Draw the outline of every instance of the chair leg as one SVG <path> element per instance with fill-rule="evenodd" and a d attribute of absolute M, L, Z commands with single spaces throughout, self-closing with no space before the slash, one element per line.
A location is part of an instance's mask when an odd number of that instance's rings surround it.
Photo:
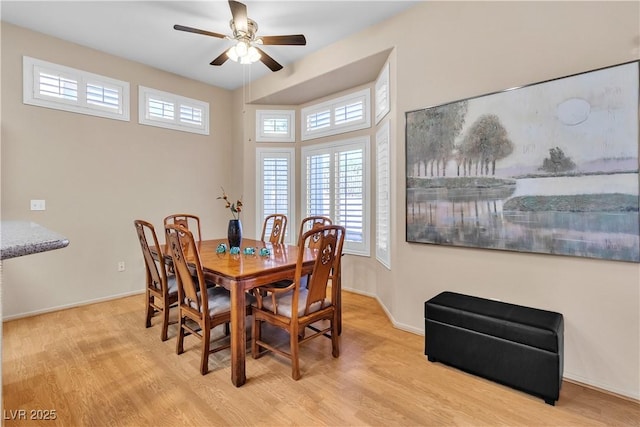
<path fill-rule="evenodd" d="M 208 372 L 208 363 L 210 344 L 210 327 L 208 323 L 204 325 L 201 332 L 202 334 L 202 341 L 201 364 L 201 374 L 204 375 Z"/>
<path fill-rule="evenodd" d="M 299 380 L 301 376 L 299 366 L 299 338 L 298 331 L 291 331 L 290 338 L 290 349 L 292 368 L 292 378 L 295 380 Z"/>
<path fill-rule="evenodd" d="M 152 327 L 151 326 L 151 319 L 153 316 L 154 312 L 152 306 L 152 300 L 153 296 L 151 296 L 147 288 L 146 295 L 146 307 L 145 314 L 146 322 L 145 324 L 146 328 Z"/>
<path fill-rule="evenodd" d="M 252 325 L 251 341 L 252 343 L 252 356 L 255 360 L 260 357 L 259 351 L 259 347 L 257 341 L 261 339 L 261 321 L 257 319 L 254 314 Z"/>
<path fill-rule="evenodd" d="M 335 358 L 339 357 L 339 342 L 338 323 L 336 317 L 338 316 L 334 316 L 334 318 L 331 322 L 331 330 L 332 352 L 332 356 Z"/>
<path fill-rule="evenodd" d="M 168 338 L 169 313 L 169 308 L 166 303 L 165 305 L 164 303 L 163 312 L 163 321 L 162 325 L 161 340 L 165 342 Z"/>
<path fill-rule="evenodd" d="M 179 314 L 178 329 L 178 334 L 176 348 L 176 352 L 178 355 L 183 353 L 184 349 L 183 348 L 184 335 L 185 336 L 183 325 L 184 325 L 184 319 L 180 312 Z"/>

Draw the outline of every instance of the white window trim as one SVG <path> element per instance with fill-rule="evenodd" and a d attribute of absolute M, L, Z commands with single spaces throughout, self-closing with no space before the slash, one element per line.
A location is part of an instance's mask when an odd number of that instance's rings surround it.
<path fill-rule="evenodd" d="M 129 83 L 108 77 L 26 56 L 23 56 L 23 103 L 31 105 L 117 120 L 130 121 Z M 78 100 L 70 100 L 48 96 L 40 94 L 38 83 L 40 70 L 47 71 L 53 74 L 67 76 L 76 81 L 78 85 Z M 120 96 L 118 109 L 113 109 L 93 104 L 87 103 L 86 88 L 87 83 L 93 83 L 97 85 L 117 90 Z"/>
<path fill-rule="evenodd" d="M 389 71 L 390 67 L 388 61 L 383 67 L 375 83 L 375 123 L 377 124 L 390 112 L 390 92 Z"/>
<path fill-rule="evenodd" d="M 288 159 L 290 167 L 288 173 L 289 188 L 288 201 L 289 212 L 285 213 L 287 216 L 287 228 L 285 236 L 285 243 L 292 244 L 297 244 L 297 230 L 293 228 L 296 223 L 295 216 L 295 148 L 274 148 L 260 147 L 256 149 L 256 166 L 257 170 L 256 177 L 256 210 L 258 214 L 256 216 L 256 239 L 260 238 L 264 221 L 262 213 L 264 211 L 263 186 L 263 174 L 264 176 L 263 161 L 265 157 L 284 157 Z"/>
<path fill-rule="evenodd" d="M 370 217 L 371 219 L 370 204 L 371 181 L 370 172 L 370 156 L 369 152 L 370 136 L 363 136 L 350 139 L 306 146 L 302 147 L 301 154 L 301 184 L 303 193 L 301 197 L 301 211 L 305 216 L 309 209 L 307 197 L 304 193 L 307 186 L 307 157 L 316 153 L 325 153 L 330 152 L 333 156 L 336 152 L 347 151 L 355 148 L 359 148 L 363 150 L 363 183 L 364 187 L 363 216 L 363 241 L 360 243 L 354 242 L 350 242 L 345 239 L 344 246 L 344 253 L 362 256 L 370 256 Z M 335 206 L 332 201 L 331 213 L 330 216 L 335 222 Z M 332 181 L 332 190 L 336 182 Z"/>
<path fill-rule="evenodd" d="M 202 101 L 155 89 L 143 86 L 139 86 L 139 122 L 140 124 L 199 134 L 205 135 L 209 135 L 209 123 L 210 119 L 209 110 L 209 103 Z M 150 96 L 168 103 L 174 104 L 174 120 L 156 117 L 152 117 L 149 113 L 149 100 Z M 202 109 L 202 124 L 200 125 L 180 121 L 180 105 Z"/>
<path fill-rule="evenodd" d="M 306 107 L 301 109 L 301 140 L 306 140 L 349 132 L 371 127 L 371 90 L 367 88 L 350 94 Z M 354 121 L 339 125 L 335 125 L 335 110 L 340 107 L 362 99 L 364 106 L 364 117 L 360 120 Z M 324 128 L 313 130 L 308 130 L 306 125 L 307 119 L 310 115 L 327 110 L 330 110 L 330 125 Z"/>
<path fill-rule="evenodd" d="M 386 120 L 379 128 L 376 134 L 376 244 L 376 257 L 378 261 L 388 269 L 391 270 L 391 258 L 390 254 L 391 236 L 391 199 L 390 195 L 391 189 L 391 156 L 390 121 Z M 380 245 L 380 229 L 384 229 L 386 233 L 386 248 Z M 386 151 L 386 158 L 380 156 L 380 151 Z M 380 171 L 387 171 L 384 174 Z M 385 187 L 386 191 L 382 192 Z"/>
<path fill-rule="evenodd" d="M 256 142 L 295 142 L 295 110 L 256 110 Z M 286 119 L 288 123 L 288 132 L 284 135 L 272 134 L 264 132 L 264 121 L 269 119 Z"/>

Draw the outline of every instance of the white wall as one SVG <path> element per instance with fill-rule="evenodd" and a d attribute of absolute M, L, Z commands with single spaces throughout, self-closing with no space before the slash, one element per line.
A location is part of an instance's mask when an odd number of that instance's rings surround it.
<path fill-rule="evenodd" d="M 376 295 L 397 327 L 420 333 L 424 331 L 424 302 L 445 289 L 560 312 L 565 316 L 565 377 L 638 399 L 640 392 L 640 264 L 569 257 L 405 243 L 405 187 L 404 112 L 621 63 L 640 58 L 640 2 L 422 2 L 404 13 L 309 56 L 288 70 L 286 75 L 275 73 L 251 84 L 252 99 L 259 99 L 286 89 L 290 85 L 311 81 L 339 67 L 393 47 L 390 57 L 393 102 L 391 115 L 392 133 L 392 233 L 392 270 L 388 271 L 372 258 L 346 256 L 343 265 L 343 286 L 359 292 Z M 255 144 L 245 137 L 245 162 L 253 161 Z M 248 167 L 246 173 L 245 188 L 255 180 Z M 245 133 L 250 134 L 252 127 L 245 125 Z"/>

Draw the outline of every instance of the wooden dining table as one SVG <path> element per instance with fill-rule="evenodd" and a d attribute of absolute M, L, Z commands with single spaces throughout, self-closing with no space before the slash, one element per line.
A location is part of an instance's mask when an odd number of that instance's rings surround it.
<path fill-rule="evenodd" d="M 205 279 L 224 287 L 230 291 L 231 301 L 230 342 L 231 356 L 231 381 L 238 388 L 246 382 L 246 328 L 245 315 L 246 293 L 253 288 L 282 280 L 294 278 L 299 248 L 293 245 L 275 244 L 244 238 L 242 240 L 240 254 L 231 254 L 228 248 L 228 243 L 227 239 L 204 240 L 197 243 Z M 304 248 L 303 275 L 311 272 L 315 258 L 315 250 Z M 216 251 L 221 243 L 227 244 L 227 249 L 223 254 Z M 169 255 L 164 244 L 162 248 L 168 263 L 172 263 Z M 244 254 L 244 248 L 255 248 L 255 254 Z M 193 254 L 186 253 L 185 257 L 188 263 L 193 263 Z M 269 249 L 269 256 L 259 255 L 262 248 Z M 158 250 L 152 246 L 151 251 L 154 257 L 158 257 Z"/>

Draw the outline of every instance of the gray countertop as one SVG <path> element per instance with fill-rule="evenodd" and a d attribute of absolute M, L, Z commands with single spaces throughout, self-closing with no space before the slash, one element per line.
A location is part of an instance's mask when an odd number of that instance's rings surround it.
<path fill-rule="evenodd" d="M 27 221 L 1 221 L 0 230 L 0 239 L 1 243 L 0 256 L 2 260 L 66 247 L 70 243 L 67 238 L 59 234 L 41 226 L 36 223 Z"/>

